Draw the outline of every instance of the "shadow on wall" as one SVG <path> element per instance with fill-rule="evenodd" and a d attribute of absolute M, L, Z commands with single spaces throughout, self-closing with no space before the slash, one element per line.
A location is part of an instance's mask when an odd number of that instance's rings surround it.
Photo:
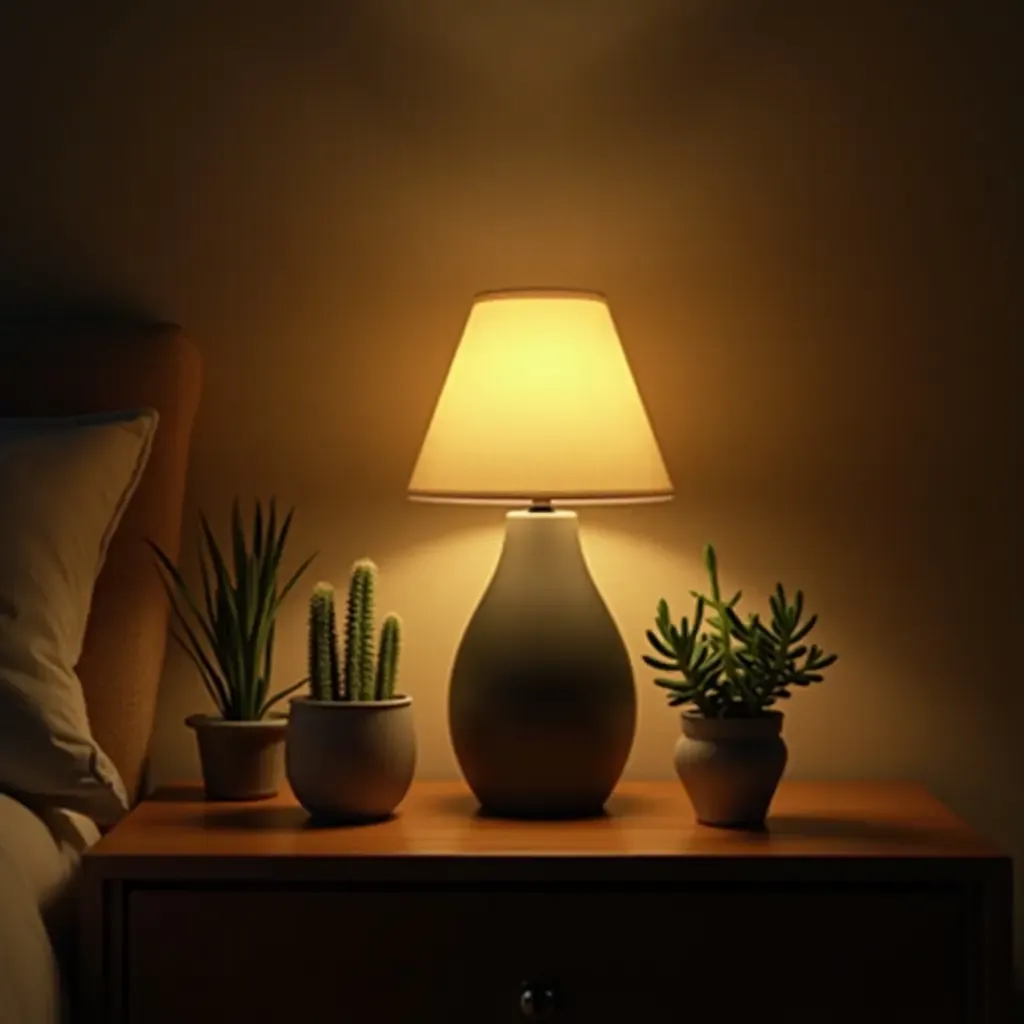
<path fill-rule="evenodd" d="M 34 336 L 52 335 L 63 328 L 86 335 L 91 331 L 108 336 L 120 329 L 132 334 L 140 325 L 155 326 L 162 324 L 162 320 L 141 309 L 123 301 L 105 301 L 97 297 L 87 300 L 79 298 L 57 298 L 58 293 L 27 300 L 23 297 L 12 299 L 5 295 L 3 284 L 0 281 L 0 344 L 16 340 L 30 339 Z"/>

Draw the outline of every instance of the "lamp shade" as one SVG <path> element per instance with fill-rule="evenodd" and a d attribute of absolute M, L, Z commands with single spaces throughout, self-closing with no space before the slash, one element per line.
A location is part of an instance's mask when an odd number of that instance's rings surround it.
<path fill-rule="evenodd" d="M 429 426 L 410 483 L 410 497 L 421 500 L 513 504 L 544 501 L 579 503 L 641 502 L 670 499 L 673 488 L 606 301 L 601 294 L 575 291 L 532 290 L 487 292 L 476 297 Z"/>

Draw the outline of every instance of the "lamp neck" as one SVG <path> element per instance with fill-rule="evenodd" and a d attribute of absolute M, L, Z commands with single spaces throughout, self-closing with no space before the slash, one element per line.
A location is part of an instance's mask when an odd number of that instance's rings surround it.
<path fill-rule="evenodd" d="M 580 540 L 578 518 L 574 511 L 555 509 L 542 513 L 531 510 L 512 510 L 506 514 L 505 536 L 499 561 L 499 574 L 504 579 L 511 579 L 525 573 L 537 579 L 554 580 L 573 577 L 582 572 L 587 572 Z"/>

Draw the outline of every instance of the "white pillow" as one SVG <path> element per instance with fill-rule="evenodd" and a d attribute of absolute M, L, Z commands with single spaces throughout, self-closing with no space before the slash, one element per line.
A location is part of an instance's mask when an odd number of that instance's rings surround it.
<path fill-rule="evenodd" d="M 32 805 L 61 806 L 87 814 L 100 824 L 112 824 L 127 808 L 127 795 L 117 769 L 91 736 L 82 686 L 74 670 L 82 651 L 94 586 L 114 531 L 146 465 L 157 423 L 157 412 L 146 409 L 107 414 L 48 419 L 0 419 L 0 788 Z"/>

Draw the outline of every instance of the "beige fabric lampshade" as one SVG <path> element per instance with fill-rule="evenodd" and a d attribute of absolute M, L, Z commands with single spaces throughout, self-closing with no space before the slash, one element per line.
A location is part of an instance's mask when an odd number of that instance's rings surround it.
<path fill-rule="evenodd" d="M 605 299 L 599 293 L 534 290 L 490 292 L 476 297 L 431 421 L 410 482 L 410 496 L 418 500 L 520 503 L 547 499 L 572 503 L 636 502 L 671 498 L 672 485 Z"/>

